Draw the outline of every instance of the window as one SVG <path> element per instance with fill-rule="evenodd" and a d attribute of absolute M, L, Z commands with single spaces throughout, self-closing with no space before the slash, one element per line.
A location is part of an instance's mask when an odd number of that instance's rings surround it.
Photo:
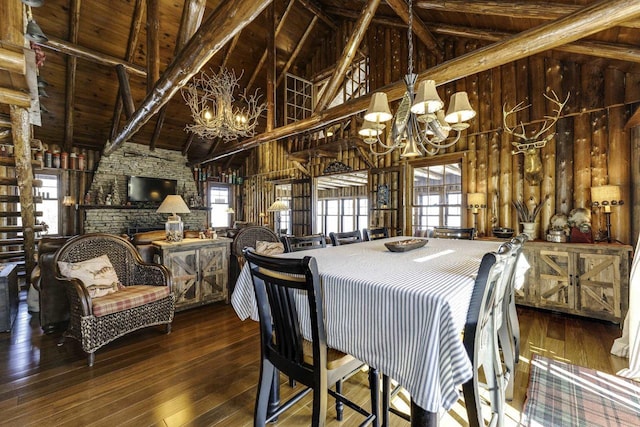
<path fill-rule="evenodd" d="M 212 184 L 209 188 L 209 202 L 211 223 L 211 227 L 227 228 L 231 226 L 230 222 L 233 215 L 228 212 L 230 206 L 230 188 L 225 185 L 218 185 Z"/>
<path fill-rule="evenodd" d="M 59 177 L 55 174 L 35 174 L 36 179 L 42 180 L 42 187 L 36 190 L 43 199 L 42 205 L 36 205 L 36 210 L 42 212 L 42 216 L 37 219 L 47 224 L 48 228 L 47 234 L 57 235 L 60 234 L 60 214 L 59 209 L 60 205 L 59 194 Z"/>
<path fill-rule="evenodd" d="M 286 95 L 285 116 L 285 123 L 292 123 L 308 117 L 312 114 L 313 106 L 313 86 L 311 82 L 291 74 L 286 74 L 286 86 L 285 91 Z"/>
<path fill-rule="evenodd" d="M 346 232 L 368 227 L 368 198 L 364 196 L 361 197 L 333 198 L 322 199 L 317 201 L 316 233 L 322 233 L 327 235 L 331 232 Z"/>
<path fill-rule="evenodd" d="M 449 226 L 458 227 L 462 225 L 462 162 L 451 163 L 414 168 L 413 179 L 413 215 L 412 224 L 414 230 L 421 230 L 433 228 L 437 226 Z"/>

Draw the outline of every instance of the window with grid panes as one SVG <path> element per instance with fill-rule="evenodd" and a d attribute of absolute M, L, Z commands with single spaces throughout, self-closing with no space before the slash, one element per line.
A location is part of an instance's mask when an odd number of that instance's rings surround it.
<path fill-rule="evenodd" d="M 318 200 L 317 204 L 316 225 L 316 233 L 321 233 L 327 235 L 331 232 L 345 232 L 357 230 L 368 227 L 368 198 L 364 196 L 361 197 L 330 198 Z"/>
<path fill-rule="evenodd" d="M 228 210 L 231 205 L 230 202 L 230 187 L 225 185 L 218 185 L 212 184 L 209 188 L 209 202 L 211 221 L 211 227 L 217 227 L 226 228 L 231 226 L 230 222 L 232 215 L 228 213 Z"/>
<path fill-rule="evenodd" d="M 415 167 L 413 173 L 413 209 L 412 222 L 413 230 L 419 230 L 432 229 L 437 226 L 461 227 L 462 223 L 462 168 L 460 162 L 435 165 Z"/>

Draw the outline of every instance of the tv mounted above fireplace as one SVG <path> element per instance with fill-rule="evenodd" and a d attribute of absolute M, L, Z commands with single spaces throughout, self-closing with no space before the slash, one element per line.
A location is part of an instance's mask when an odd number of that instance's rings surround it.
<path fill-rule="evenodd" d="M 176 194 L 177 186 L 177 180 L 157 178 L 133 176 L 128 176 L 127 195 L 127 201 L 133 204 L 160 204 L 166 196 Z"/>

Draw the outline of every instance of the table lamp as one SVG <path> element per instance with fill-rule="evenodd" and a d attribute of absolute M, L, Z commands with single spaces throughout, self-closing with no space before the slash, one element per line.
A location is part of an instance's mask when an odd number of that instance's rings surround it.
<path fill-rule="evenodd" d="M 467 199 L 468 209 L 472 209 L 472 212 L 474 216 L 474 238 L 477 233 L 478 228 L 477 227 L 477 217 L 480 209 L 486 208 L 486 193 L 467 193 Z"/>
<path fill-rule="evenodd" d="M 184 227 L 180 217 L 176 214 L 185 213 L 190 213 L 190 210 L 180 195 L 168 195 L 157 210 L 157 213 L 171 213 L 165 225 L 166 235 L 166 240 L 170 242 L 178 242 L 182 240 Z"/>
<path fill-rule="evenodd" d="M 612 240 L 611 235 L 611 206 L 623 205 L 624 201 L 621 198 L 621 190 L 620 186 L 614 185 L 606 185 L 602 186 L 591 187 L 591 193 L 592 205 L 597 208 L 601 208 L 604 213 L 606 220 L 606 237 L 597 241 L 601 241 L 606 240 L 610 244 Z"/>
<path fill-rule="evenodd" d="M 278 198 L 267 210 L 269 212 L 275 212 L 275 218 L 276 232 L 279 238 L 281 236 L 280 227 L 280 218 L 281 212 L 289 210 L 288 204 Z"/>

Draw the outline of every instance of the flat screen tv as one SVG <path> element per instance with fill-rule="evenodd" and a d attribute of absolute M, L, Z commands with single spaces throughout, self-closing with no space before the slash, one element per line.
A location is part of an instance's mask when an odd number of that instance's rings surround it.
<path fill-rule="evenodd" d="M 177 180 L 134 176 L 128 176 L 127 201 L 133 204 L 160 204 L 166 196 L 176 194 L 177 184 Z"/>

